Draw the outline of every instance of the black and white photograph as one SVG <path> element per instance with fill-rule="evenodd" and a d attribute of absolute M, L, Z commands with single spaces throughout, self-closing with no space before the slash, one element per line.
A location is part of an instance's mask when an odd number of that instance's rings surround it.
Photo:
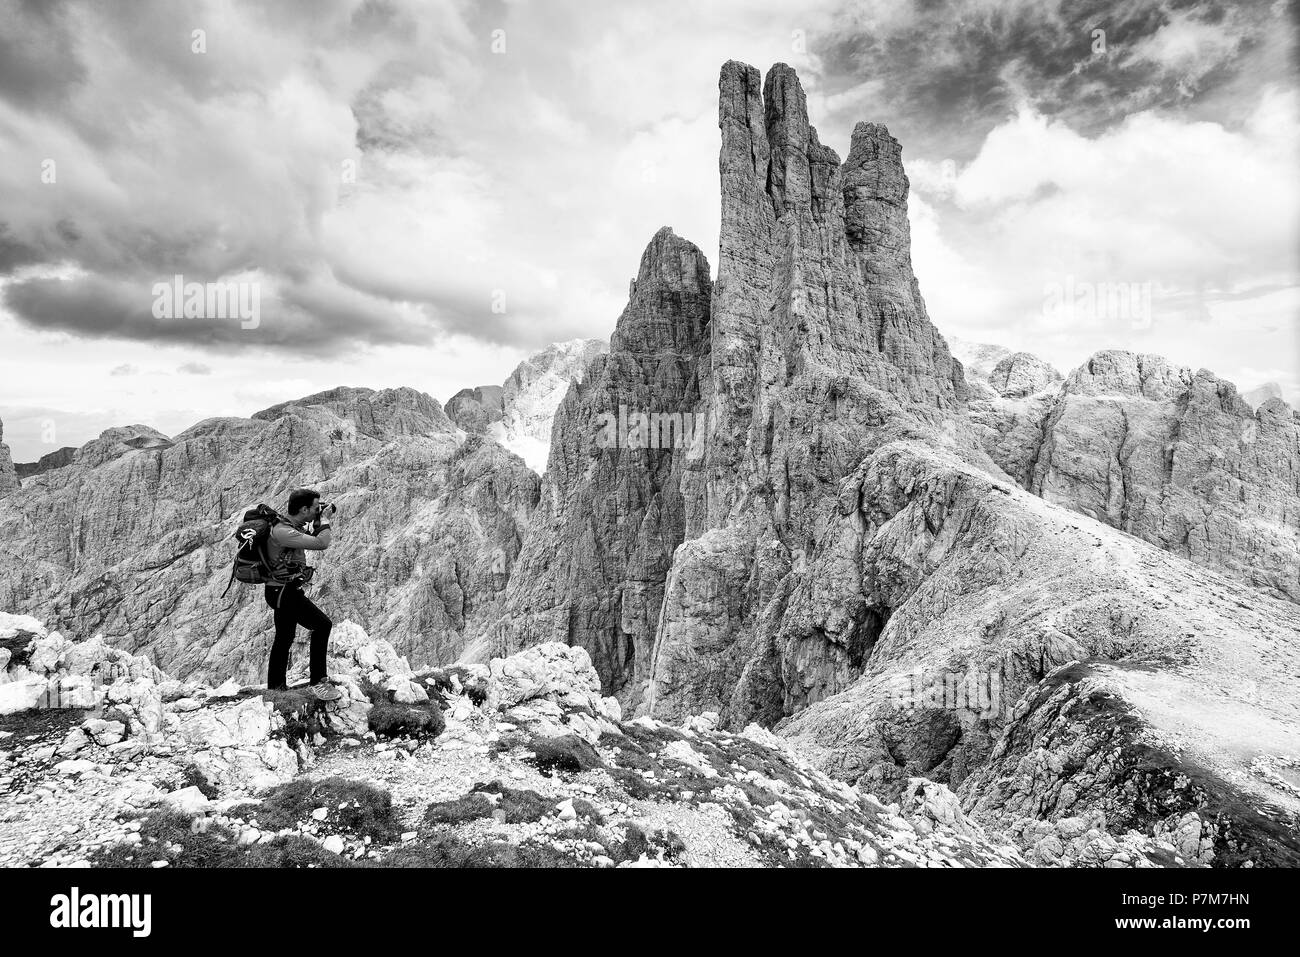
<path fill-rule="evenodd" d="M 1300 7 L 1283 0 L 0 0 L 0 879 L 37 894 L 21 921 L 82 940 L 170 940 L 170 927 L 216 916 L 202 872 L 239 870 L 253 898 L 400 885 L 563 868 L 573 893 L 683 894 L 689 875 L 583 880 L 581 871 L 834 869 L 816 893 L 870 897 L 882 912 L 952 897 L 1044 908 L 1067 892 L 1090 895 L 1071 920 L 1112 939 L 1164 928 L 1241 941 L 1300 863 Z"/>

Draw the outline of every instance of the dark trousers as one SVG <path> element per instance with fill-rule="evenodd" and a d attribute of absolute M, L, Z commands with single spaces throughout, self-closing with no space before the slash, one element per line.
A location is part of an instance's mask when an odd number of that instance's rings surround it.
<path fill-rule="evenodd" d="M 275 639 L 270 653 L 267 682 L 268 689 L 285 686 L 290 651 L 296 634 L 296 627 L 300 625 L 310 630 L 310 683 L 315 684 L 326 679 L 326 650 L 333 622 L 296 586 L 285 586 L 282 597 L 280 587 L 267 586 L 265 590 L 266 603 L 275 610 L 274 617 Z"/>

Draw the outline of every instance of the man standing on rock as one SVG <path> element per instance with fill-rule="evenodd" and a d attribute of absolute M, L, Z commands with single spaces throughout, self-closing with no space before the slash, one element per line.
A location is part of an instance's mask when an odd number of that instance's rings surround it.
<path fill-rule="evenodd" d="M 309 582 L 314 570 L 306 564 L 305 550 L 326 550 L 333 540 L 330 518 L 337 511 L 334 505 L 322 505 L 318 491 L 297 488 L 289 494 L 287 512 L 289 523 L 279 522 L 272 527 L 267 545 L 268 558 L 274 581 L 283 584 L 268 584 L 265 589 L 265 600 L 274 611 L 275 636 L 269 659 L 267 686 L 272 690 L 285 690 L 289 655 L 299 624 L 310 630 L 310 683 L 312 691 L 319 700 L 335 701 L 342 696 L 326 679 L 326 655 L 333 622 L 303 593 L 302 586 Z M 309 522 L 313 525 L 311 532 L 305 531 Z"/>

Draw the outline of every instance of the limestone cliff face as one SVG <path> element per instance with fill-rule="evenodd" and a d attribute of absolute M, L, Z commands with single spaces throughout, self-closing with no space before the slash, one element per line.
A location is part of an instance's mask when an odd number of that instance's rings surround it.
<path fill-rule="evenodd" d="M 985 449 L 1017 482 L 1046 500 L 1083 513 L 1207 567 L 1226 572 L 1271 594 L 1300 601 L 1300 416 L 1278 398 L 1268 399 L 1256 410 L 1239 397 L 1234 386 L 1204 370 L 1195 373 L 1155 356 L 1108 350 L 1097 354 L 1058 385 L 1048 377 L 1027 377 L 1020 387 L 972 402 L 971 417 L 981 426 Z"/>
<path fill-rule="evenodd" d="M 1027 485 L 1043 439 L 1043 426 L 1063 379 L 1055 368 L 1027 353 L 1015 352 L 994 346 L 963 344 L 962 352 L 971 360 L 964 366 L 970 376 L 969 417 L 985 449 L 1004 471 L 1023 486 Z"/>
<path fill-rule="evenodd" d="M 828 576 L 808 563 L 826 529 L 839 483 L 874 448 L 893 439 L 921 438 L 998 471 L 978 447 L 964 415 L 966 380 L 926 313 L 911 266 L 906 208 L 907 184 L 898 143 L 878 124 L 858 124 L 846 163 L 818 142 L 795 71 L 774 65 L 761 88 L 756 69 L 732 61 L 723 67 L 720 82 L 722 222 L 718 276 L 713 298 L 710 367 L 702 395 L 708 418 L 705 456 L 684 475 L 689 534 L 669 577 L 647 702 L 657 715 L 677 716 L 698 707 L 716 707 L 733 720 L 773 719 L 842 689 L 857 677 L 878 626 L 851 567 Z"/>
<path fill-rule="evenodd" d="M 263 501 L 283 509 L 289 488 L 314 486 L 340 507 L 336 545 L 311 561 L 319 567 L 310 594 L 337 619 L 351 616 L 419 661 L 452 661 L 480 622 L 494 618 L 523 527 L 536 502 L 539 480 L 521 462 L 490 440 L 457 432 L 434 400 L 413 390 L 337 389 L 261 411 L 250 419 L 209 418 L 172 439 L 142 425 L 110 430 L 78 451 L 71 465 L 32 476 L 0 502 L 0 536 L 10 545 L 0 555 L 0 603 L 83 634 L 102 633 L 110 643 L 151 656 L 176 676 L 263 681 L 271 617 L 259 589 L 235 583 L 225 600 L 233 531 L 245 509 Z"/>
<path fill-rule="evenodd" d="M 62 447 L 56 451 L 43 455 L 35 463 L 13 463 L 16 473 L 20 482 L 28 477 L 65 466 L 72 463 L 77 451 L 77 447 Z"/>
<path fill-rule="evenodd" d="M 444 411 L 457 426 L 468 432 L 486 434 L 493 424 L 501 421 L 502 413 L 502 390 L 500 386 L 485 385 L 473 388 L 463 389 L 447 400 Z"/>
<path fill-rule="evenodd" d="M 1058 507 L 918 443 L 897 443 L 875 451 L 843 485 L 837 528 L 822 546 L 827 555 L 863 568 L 866 597 L 885 621 L 862 676 L 852 687 L 788 719 L 778 730 L 803 746 L 828 770 L 880 795 L 898 795 L 910 776 L 923 775 L 950 784 L 979 818 L 992 823 L 1022 816 L 1056 819 L 1100 812 L 1116 833 L 1132 826 L 1151 834 L 1179 828 L 1188 814 L 1203 822 L 1208 851 L 1230 862 L 1241 848 L 1262 849 L 1274 863 L 1299 861 L 1300 793 L 1286 780 L 1300 764 L 1300 701 L 1293 678 L 1300 663 L 1300 613 L 1294 604 L 1267 596 L 1077 513 Z"/>
<path fill-rule="evenodd" d="M 683 471 L 701 451 L 703 423 L 696 419 L 701 368 L 708 357 L 711 284 L 708 262 L 700 250 L 665 227 L 652 239 L 644 254 L 626 307 L 611 338 L 608 355 L 594 358 L 583 381 L 572 384 L 557 413 L 540 503 L 508 590 L 504 618 L 492 640 L 505 650 L 554 639 L 582 646 L 590 653 L 608 693 L 630 698 L 649 677 L 650 657 L 667 573 L 685 530 L 685 503 L 680 485 Z"/>
<path fill-rule="evenodd" d="M 840 481 L 877 445 L 899 438 L 923 438 L 996 472 L 964 418 L 965 377 L 927 316 L 910 263 L 905 177 L 898 143 L 879 125 L 859 124 L 847 163 L 817 141 L 798 79 L 790 68 L 777 64 L 762 85 L 757 70 L 735 62 L 724 65 L 720 81 L 722 224 L 717 285 L 709 285 L 707 264 L 697 249 L 663 231 L 651 243 L 605 361 L 592 367 L 588 382 L 573 386 L 557 413 L 547 481 L 523 557 L 512 578 L 501 640 L 507 644 L 561 638 L 589 649 L 608 691 L 630 706 L 674 718 L 712 708 L 738 724 L 757 716 L 771 720 L 844 687 L 855 678 L 879 626 L 849 568 L 827 578 L 806 561 L 825 530 Z M 597 418 L 621 410 L 683 415 L 699 425 L 692 450 L 598 450 Z"/>
<path fill-rule="evenodd" d="M 3 423 L 0 421 L 0 497 L 7 495 L 19 487 L 19 482 L 10 453 L 9 447 L 3 443 Z"/>

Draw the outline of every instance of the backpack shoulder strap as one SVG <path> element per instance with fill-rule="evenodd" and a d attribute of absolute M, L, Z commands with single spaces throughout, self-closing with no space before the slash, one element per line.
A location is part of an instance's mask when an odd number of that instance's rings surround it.
<path fill-rule="evenodd" d="M 228 593 L 235 579 L 235 571 L 233 563 L 231 573 L 226 587 L 222 594 L 221 598 L 224 599 Z"/>

